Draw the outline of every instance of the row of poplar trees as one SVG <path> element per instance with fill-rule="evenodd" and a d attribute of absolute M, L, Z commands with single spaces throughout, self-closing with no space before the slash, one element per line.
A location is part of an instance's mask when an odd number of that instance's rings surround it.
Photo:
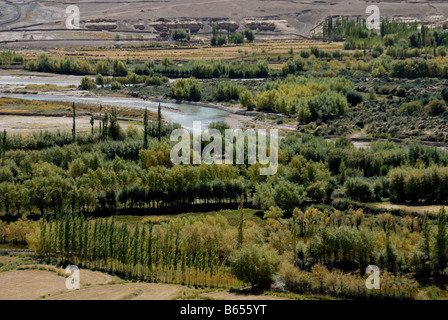
<path fill-rule="evenodd" d="M 230 252 L 220 252 L 213 241 L 209 239 L 202 239 L 196 235 L 192 235 L 186 239 L 181 239 L 179 232 L 174 232 L 168 228 L 161 233 L 159 228 L 156 232 L 152 224 L 137 225 L 132 232 L 127 225 L 115 223 L 114 219 L 92 219 L 67 214 L 57 218 L 43 219 L 40 230 L 39 246 L 37 253 L 51 263 L 64 264 L 72 263 L 85 268 L 103 271 L 130 279 L 154 282 L 174 283 L 199 286 L 230 286 L 234 280 L 229 274 L 228 259 Z"/>

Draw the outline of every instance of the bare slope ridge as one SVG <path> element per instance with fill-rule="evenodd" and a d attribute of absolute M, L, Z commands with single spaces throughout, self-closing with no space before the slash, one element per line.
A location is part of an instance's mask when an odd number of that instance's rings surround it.
<path fill-rule="evenodd" d="M 122 41 L 133 41 L 166 39 L 172 29 L 184 29 L 200 38 L 211 34 L 212 25 L 216 24 L 226 32 L 228 28 L 233 31 L 251 28 L 256 32 L 258 38 L 273 39 L 301 39 L 319 31 L 323 20 L 328 16 L 367 16 L 366 7 L 372 4 L 379 6 L 381 15 L 409 21 L 416 20 L 431 24 L 440 24 L 448 19 L 448 3 L 444 1 L 415 0 L 397 1 L 393 0 L 372 2 L 357 0 L 346 1 L 342 0 L 321 1 L 305 0 L 301 1 L 285 0 L 266 1 L 260 0 L 146 0 L 121 1 L 117 0 L 87 0 L 75 1 L 80 10 L 80 30 L 67 30 L 65 24 L 67 15 L 65 12 L 68 5 L 74 3 L 53 1 L 40 2 L 29 0 L 18 2 L 0 0 L 0 41 L 10 46 L 52 46 L 72 44 L 86 45 L 90 44 L 113 43 L 116 33 L 123 33 Z"/>

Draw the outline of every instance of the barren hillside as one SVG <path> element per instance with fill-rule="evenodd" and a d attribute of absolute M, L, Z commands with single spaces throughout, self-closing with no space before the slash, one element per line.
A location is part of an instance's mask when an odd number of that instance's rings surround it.
<path fill-rule="evenodd" d="M 7 0 L 0 0 L 0 41 L 3 45 L 28 47 L 35 46 L 85 45 L 93 42 L 97 45 L 110 43 L 117 40 L 115 34 L 120 34 L 120 41 L 134 42 L 167 38 L 172 29 L 183 29 L 195 35 L 196 40 L 210 35 L 212 24 L 218 24 L 224 32 L 252 28 L 260 39 L 298 39 L 309 36 L 314 32 L 318 32 L 323 19 L 328 16 L 369 16 L 365 13 L 367 6 L 374 4 L 380 8 L 382 17 L 386 16 L 401 19 L 422 21 L 429 24 L 440 24 L 448 19 L 448 3 L 444 1 L 413 0 L 403 1 L 390 0 L 386 1 L 336 0 L 329 1 L 295 0 L 276 0 L 272 1 L 258 0 L 139 0 L 125 1 L 113 0 L 47 1 L 43 2 L 28 0 L 24 0 L 19 3 Z M 80 30 L 67 30 L 65 24 L 67 15 L 66 10 L 67 6 L 75 2 L 80 10 Z"/>

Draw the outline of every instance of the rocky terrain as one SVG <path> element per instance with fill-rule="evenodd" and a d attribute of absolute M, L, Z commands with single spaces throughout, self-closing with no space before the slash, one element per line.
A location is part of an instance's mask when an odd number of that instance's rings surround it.
<path fill-rule="evenodd" d="M 213 24 L 217 24 L 223 31 L 241 31 L 247 28 L 254 30 L 258 39 L 303 39 L 319 33 L 324 19 L 328 16 L 370 16 L 365 12 L 368 5 L 377 5 L 380 9 L 381 16 L 410 21 L 418 21 L 433 25 L 441 24 L 448 19 L 448 5 L 447 1 L 413 0 L 400 1 L 394 0 L 381 1 L 343 0 L 322 1 L 314 0 L 249 0 L 245 1 L 235 0 L 130 0 L 126 1 L 112 0 L 48 1 L 42 2 L 30 0 L 16 1 L 0 0 L 0 42 L 3 46 L 20 47 L 35 47 L 81 45 L 87 45 L 93 41 L 97 45 L 107 44 L 115 41 L 132 42 L 169 39 L 170 32 L 174 29 L 183 29 L 192 34 L 199 40 L 210 37 Z M 74 2 L 80 8 L 80 29 L 70 30 L 66 29 L 66 8 Z"/>

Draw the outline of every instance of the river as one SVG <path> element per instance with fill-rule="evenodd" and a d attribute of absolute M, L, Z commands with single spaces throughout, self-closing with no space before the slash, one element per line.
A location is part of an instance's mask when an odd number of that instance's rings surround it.
<path fill-rule="evenodd" d="M 137 108 L 143 109 L 146 107 L 153 112 L 157 112 L 158 102 L 147 100 L 143 100 L 136 98 L 101 96 L 94 96 L 70 95 L 59 92 L 54 93 L 36 94 L 28 94 L 0 93 L 0 97 L 6 97 L 30 100 L 47 101 L 54 101 L 97 104 Z M 219 109 L 189 104 L 162 102 L 162 114 L 165 118 L 174 123 L 178 123 L 188 130 L 192 130 L 193 126 L 193 121 L 201 121 L 203 128 L 207 128 L 210 123 L 224 120 L 229 113 Z M 68 85 L 79 84 L 81 77 L 73 76 L 48 75 L 42 76 L 32 74 L 28 75 L 9 75 L 4 73 L 0 75 L 0 88 L 1 90 L 23 87 L 29 84 L 43 84 Z"/>

